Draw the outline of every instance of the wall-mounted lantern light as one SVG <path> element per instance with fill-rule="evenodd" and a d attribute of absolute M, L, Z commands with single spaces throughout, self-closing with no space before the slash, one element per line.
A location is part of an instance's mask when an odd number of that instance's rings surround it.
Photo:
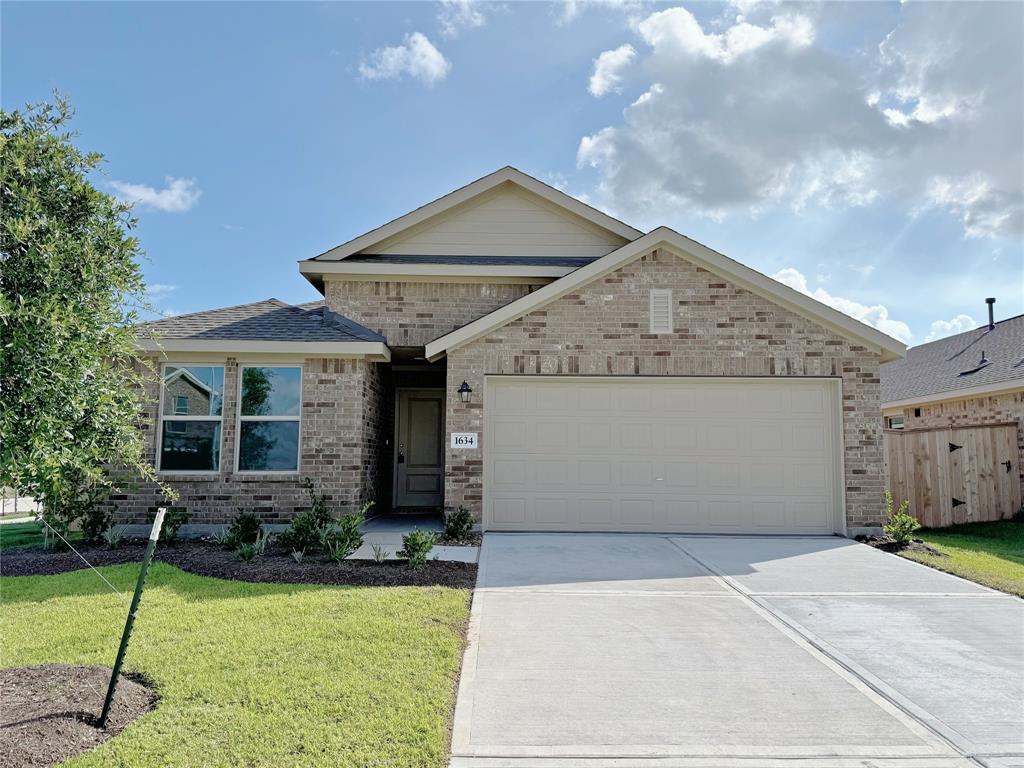
<path fill-rule="evenodd" d="M 464 380 L 458 390 L 460 400 L 464 403 L 468 403 L 471 401 L 472 389 L 465 380 Z"/>

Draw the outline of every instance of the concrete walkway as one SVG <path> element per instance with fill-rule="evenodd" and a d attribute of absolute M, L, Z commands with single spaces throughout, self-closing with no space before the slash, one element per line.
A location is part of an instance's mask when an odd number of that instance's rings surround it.
<path fill-rule="evenodd" d="M 364 523 L 362 530 L 364 537 L 364 544 L 351 555 L 348 559 L 373 559 L 373 545 L 377 544 L 385 550 L 388 559 L 399 559 L 397 554 L 403 547 L 402 536 L 416 529 L 442 534 L 444 530 L 444 524 L 439 515 L 391 515 L 372 518 Z M 431 551 L 429 558 L 446 561 L 474 563 L 478 560 L 480 548 L 473 546 L 459 546 L 435 545 Z"/>
<path fill-rule="evenodd" d="M 484 543 L 454 721 L 451 765 L 455 768 L 602 766 L 715 767 L 754 766 L 949 768 L 963 766 L 1024 766 L 1024 602 L 839 538 L 764 538 L 613 535 L 487 534 Z"/>

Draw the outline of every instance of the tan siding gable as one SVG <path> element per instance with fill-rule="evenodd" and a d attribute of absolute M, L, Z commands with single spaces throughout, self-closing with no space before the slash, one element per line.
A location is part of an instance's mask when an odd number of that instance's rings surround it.
<path fill-rule="evenodd" d="M 438 216 L 363 251 L 368 254 L 472 256 L 547 256 L 600 257 L 622 246 L 627 240 L 597 226 L 526 191 L 507 183 L 465 204 Z"/>

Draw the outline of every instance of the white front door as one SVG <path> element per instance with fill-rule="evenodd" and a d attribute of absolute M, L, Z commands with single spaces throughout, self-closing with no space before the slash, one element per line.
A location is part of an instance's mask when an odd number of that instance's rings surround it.
<path fill-rule="evenodd" d="M 528 377 L 492 376 L 486 378 L 484 526 L 489 530 L 633 531 L 714 533 L 829 533 L 842 530 L 838 382 L 833 379 L 779 378 Z"/>

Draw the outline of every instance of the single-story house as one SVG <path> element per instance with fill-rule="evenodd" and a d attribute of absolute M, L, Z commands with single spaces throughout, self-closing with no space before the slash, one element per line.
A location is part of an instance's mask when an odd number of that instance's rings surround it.
<path fill-rule="evenodd" d="M 381 511 L 468 507 L 486 530 L 619 531 L 852 534 L 881 525 L 883 488 L 879 367 L 904 356 L 904 344 L 664 226 L 646 234 L 508 166 L 299 265 L 299 271 L 323 296 L 323 301 L 295 306 L 272 300 L 160 320 L 140 327 L 139 343 L 157 362 L 167 386 L 153 384 L 146 422 L 149 455 L 162 478 L 177 488 L 194 522 L 222 523 L 242 507 L 256 509 L 268 522 L 283 522 L 306 504 L 301 481 L 308 476 L 341 512 L 373 499 Z M 161 501 L 157 486 L 143 482 L 116 498 L 123 518 L 144 521 Z M 198 382 L 209 395 L 207 411 L 195 413 L 169 382 Z"/>
<path fill-rule="evenodd" d="M 911 348 L 905 358 L 883 364 L 881 368 L 882 405 L 885 426 L 890 429 L 912 429 L 1007 423 L 1016 422 L 1019 453 L 1013 469 L 1019 476 L 1024 496 L 1024 314 L 999 321 L 994 320 L 994 299 L 988 298 L 988 324 L 976 329 Z"/>

